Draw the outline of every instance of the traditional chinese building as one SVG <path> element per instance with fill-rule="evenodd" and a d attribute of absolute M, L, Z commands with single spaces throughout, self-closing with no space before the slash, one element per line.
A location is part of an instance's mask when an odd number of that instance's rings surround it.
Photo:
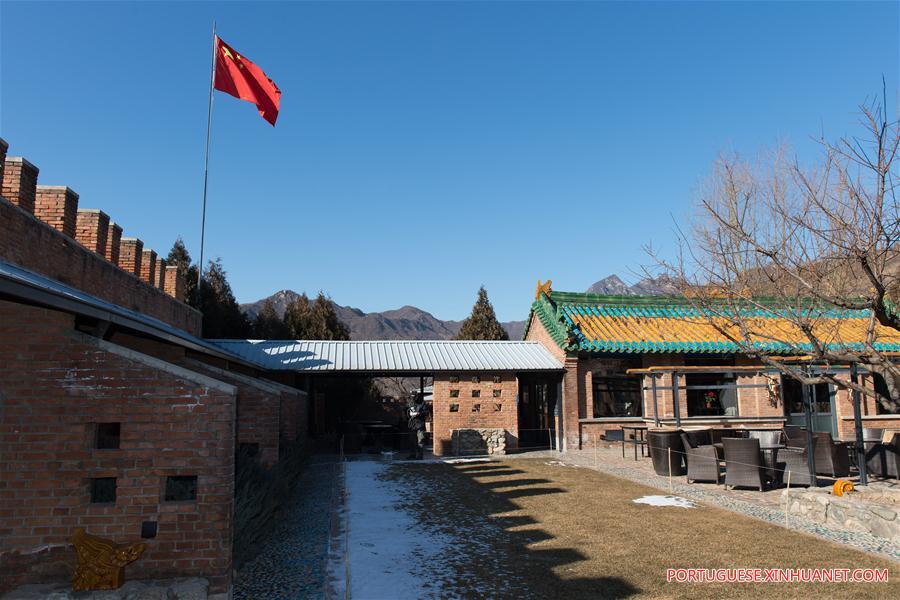
<path fill-rule="evenodd" d="M 658 425 L 778 426 L 789 422 L 804 425 L 806 417 L 802 401 L 803 385 L 743 354 L 684 299 L 652 296 L 605 296 L 553 291 L 547 283 L 539 288 L 530 313 L 524 338 L 541 342 L 564 364 L 565 372 L 560 382 L 545 377 L 529 393 L 542 399 L 545 422 L 556 422 L 560 449 L 588 447 L 604 441 L 610 431 L 637 422 Z M 850 393 L 823 383 L 809 389 L 813 404 L 814 427 L 841 439 L 853 439 L 853 414 Z M 862 406 L 865 427 L 900 428 L 900 414 L 890 413 L 868 395 Z M 847 311 L 832 317 L 844 340 L 863 339 L 869 315 Z M 884 352 L 900 352 L 900 334 L 882 327 L 877 345 Z M 861 373 L 863 384 L 886 395 L 886 386 L 878 374 Z M 770 320 L 772 329 L 791 335 L 789 325 L 774 312 L 759 315 Z M 850 377 L 846 366 L 831 367 L 841 377 Z M 523 394 L 522 402 L 533 401 Z"/>

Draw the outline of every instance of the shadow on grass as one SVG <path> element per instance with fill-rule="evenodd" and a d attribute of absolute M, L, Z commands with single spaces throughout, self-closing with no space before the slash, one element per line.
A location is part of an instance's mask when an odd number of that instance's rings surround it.
<path fill-rule="evenodd" d="M 572 566 L 587 560 L 587 556 L 576 547 L 554 547 L 555 538 L 533 516 L 518 514 L 522 509 L 514 500 L 521 498 L 568 494 L 567 489 L 547 485 L 555 482 L 544 478 L 513 478 L 523 471 L 502 465 L 479 465 L 443 465 L 438 469 L 410 470 L 409 474 L 420 479 L 431 480 L 441 492 L 420 498 L 420 507 L 434 519 L 431 524 L 441 530 L 452 531 L 467 541 L 466 548 L 446 559 L 457 570 L 453 581 L 443 582 L 449 595 L 468 598 L 497 597 L 620 599 L 640 594 L 641 590 L 621 577 L 576 577 Z"/>

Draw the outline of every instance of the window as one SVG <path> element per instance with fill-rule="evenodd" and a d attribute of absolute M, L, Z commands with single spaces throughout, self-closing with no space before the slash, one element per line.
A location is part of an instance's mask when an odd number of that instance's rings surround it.
<path fill-rule="evenodd" d="M 471 395 L 474 398 L 479 398 L 480 396 L 480 391 L 482 390 L 474 389 L 476 390 L 472 390 Z"/>
<path fill-rule="evenodd" d="M 872 373 L 874 387 L 876 394 L 882 398 L 890 401 L 891 395 L 885 380 L 883 376 L 876 373 Z M 886 407 L 882 405 L 881 400 L 876 403 L 876 415 L 889 414 L 900 414 L 900 407 L 895 402 L 893 407 Z"/>
<path fill-rule="evenodd" d="M 684 382 L 683 386 L 687 397 L 688 416 L 738 416 L 737 391 L 737 384 L 733 373 L 688 373 L 682 375 Z"/>
<path fill-rule="evenodd" d="M 450 404 L 450 412 L 459 412 L 459 404 L 455 403 L 451 403 L 453 404 Z"/>
<path fill-rule="evenodd" d="M 97 423 L 95 426 L 95 449 L 118 449 L 120 446 L 120 423 Z"/>
<path fill-rule="evenodd" d="M 455 398 L 459 397 L 460 390 L 458 389 L 452 389 L 448 392 L 451 398 Z"/>
<path fill-rule="evenodd" d="M 502 382 L 502 376 L 498 375 L 494 375 L 496 376 L 493 376 L 493 383 L 498 384 Z"/>
<path fill-rule="evenodd" d="M 500 403 L 494 403 L 494 411 L 497 412 L 501 412 L 502 410 L 502 404 Z"/>
<path fill-rule="evenodd" d="M 622 376 L 593 377 L 593 393 L 594 417 L 606 418 L 615 417 L 641 417 L 642 410 L 641 382 L 639 378 Z"/>
<path fill-rule="evenodd" d="M 481 404 L 474 404 L 472 408 L 472 412 L 479 413 L 481 410 Z"/>
<path fill-rule="evenodd" d="M 502 390 L 498 389 L 495 389 L 492 391 L 494 399 L 495 398 L 497 398 L 501 397 L 502 393 Z"/>
<path fill-rule="evenodd" d="M 476 375 L 471 378 L 471 382 L 474 383 L 480 383 L 481 381 L 481 377 Z"/>
<path fill-rule="evenodd" d="M 803 385 L 797 380 L 788 376 L 782 376 L 781 380 L 784 410 L 786 415 L 798 414 L 805 414 L 805 409 L 803 403 Z M 830 387 L 828 383 L 822 383 L 809 386 L 809 390 L 812 414 L 826 415 L 831 413 L 831 398 Z"/>
<path fill-rule="evenodd" d="M 450 376 L 449 378 L 449 382 L 452 383 L 458 383 L 459 381 L 459 376 Z"/>
<path fill-rule="evenodd" d="M 197 486 L 197 476 L 167 476 L 165 484 L 165 501 L 192 501 L 196 500 Z"/>
<path fill-rule="evenodd" d="M 90 503 L 116 503 L 116 477 L 103 477 L 101 478 L 92 478 L 90 481 Z"/>

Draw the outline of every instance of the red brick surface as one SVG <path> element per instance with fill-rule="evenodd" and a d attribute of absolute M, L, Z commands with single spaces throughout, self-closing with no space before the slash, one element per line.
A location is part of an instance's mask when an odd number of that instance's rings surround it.
<path fill-rule="evenodd" d="M 122 227 L 113 222 L 110 222 L 106 241 L 105 249 L 103 254 L 106 259 L 114 265 L 119 266 L 121 237 L 122 233 Z"/>
<path fill-rule="evenodd" d="M 199 333 L 201 317 L 199 312 L 121 270 L 69 237 L 48 226 L 4 199 L 0 199 L 0 259 L 19 265 L 124 307 L 134 309 L 196 335 Z"/>
<path fill-rule="evenodd" d="M 33 214 L 35 209 L 35 203 L 36 189 L 39 169 L 20 157 L 7 157 L 4 162 L 4 168 L 2 184 L 2 191 L 0 195 L 29 213 Z"/>
<path fill-rule="evenodd" d="M 493 372 L 471 373 L 460 372 L 459 374 L 436 374 L 433 381 L 432 429 L 434 445 L 434 454 L 439 455 L 449 455 L 453 453 L 452 442 L 452 430 L 464 428 L 501 428 L 507 430 L 507 450 L 518 447 L 518 418 L 516 400 L 518 392 L 518 384 L 515 372 Z M 450 404 L 459 404 L 459 412 L 450 412 Z M 450 396 L 450 390 L 459 390 L 459 396 L 454 398 Z M 501 383 L 494 383 L 493 376 L 501 376 Z M 480 397 L 472 397 L 472 390 L 480 391 Z M 472 377 L 477 375 L 481 382 L 473 383 Z M 494 390 L 500 390 L 500 397 L 493 396 Z M 451 377 L 459 377 L 459 382 L 451 382 Z M 480 405 L 479 413 L 473 410 L 476 404 Z M 501 409 L 496 411 L 496 405 L 500 405 Z"/>
<path fill-rule="evenodd" d="M 109 231 L 109 216 L 104 212 L 97 210 L 91 210 L 81 209 L 77 211 L 76 230 L 76 240 L 91 251 L 103 256 L 105 256 Z"/>
<path fill-rule="evenodd" d="M 79 195 L 72 190 L 64 186 L 49 186 L 37 185 L 34 212 L 35 216 L 49 225 L 71 238 L 75 238 Z"/>
<path fill-rule="evenodd" d="M 158 521 L 158 537 L 144 540 L 148 548 L 141 559 L 127 568 L 130 579 L 195 575 L 209 578 L 213 592 L 224 592 L 230 584 L 234 455 L 235 388 L 125 348 L 74 331 L 72 315 L 0 301 L 0 445 L 0 584 L 1 592 L 30 581 L 68 579 L 74 554 L 68 540 L 76 527 L 121 542 L 139 541 L 142 521 Z M 164 502 L 163 495 L 167 475 L 198 475 L 198 498 L 192 502 Z M 89 503 L 90 477 L 117 477 L 117 502 L 103 505 Z M 121 422 L 121 446 L 113 450 L 94 450 L 94 423 Z"/>

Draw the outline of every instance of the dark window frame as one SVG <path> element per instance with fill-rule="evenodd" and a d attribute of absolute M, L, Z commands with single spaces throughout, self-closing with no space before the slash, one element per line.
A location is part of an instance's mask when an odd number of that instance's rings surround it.
<path fill-rule="evenodd" d="M 165 477 L 164 482 L 163 497 L 163 501 L 167 503 L 184 502 L 196 502 L 198 493 L 199 483 L 198 475 L 170 475 Z M 192 487 L 189 485 L 185 487 L 189 491 L 188 498 L 176 497 L 176 491 L 181 491 L 170 488 L 170 483 L 174 484 L 188 484 L 193 483 Z"/>
<path fill-rule="evenodd" d="M 90 504 L 113 505 L 117 502 L 117 477 L 93 477 L 89 481 Z M 113 486 L 111 487 L 112 495 L 112 499 L 98 499 L 102 495 L 106 495 L 109 490 L 104 488 L 111 481 Z"/>
<path fill-rule="evenodd" d="M 643 414 L 643 399 L 641 378 L 627 375 L 596 375 L 592 378 L 593 412 L 594 418 L 618 419 L 625 418 L 641 418 Z M 631 395 L 630 405 L 626 406 L 628 403 L 624 398 Z M 612 412 L 603 409 L 606 407 L 612 407 Z M 603 403 L 604 396 L 608 401 Z"/>

